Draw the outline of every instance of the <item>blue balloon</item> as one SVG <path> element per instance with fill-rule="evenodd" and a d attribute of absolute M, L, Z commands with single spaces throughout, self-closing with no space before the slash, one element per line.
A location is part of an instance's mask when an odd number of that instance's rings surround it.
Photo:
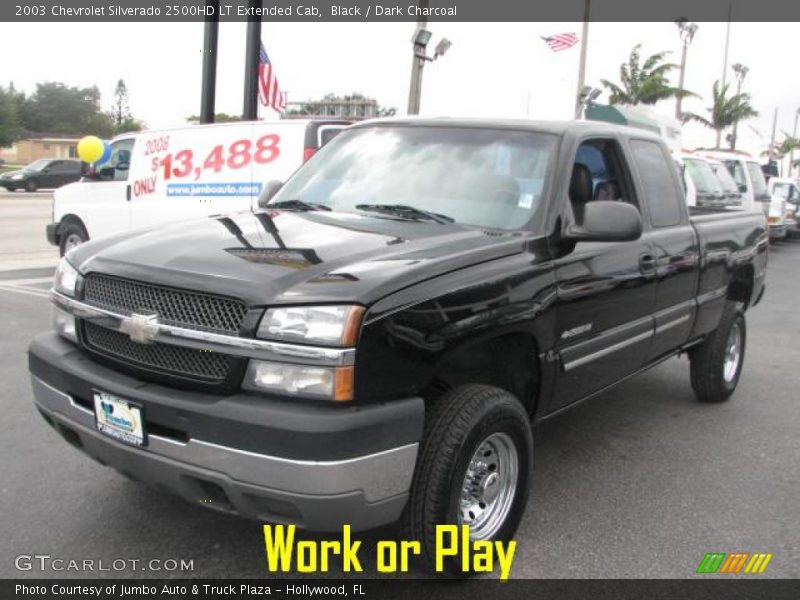
<path fill-rule="evenodd" d="M 103 143 L 103 153 L 99 159 L 93 164 L 100 165 L 106 162 L 110 159 L 112 150 L 109 142 L 104 140 Z"/>

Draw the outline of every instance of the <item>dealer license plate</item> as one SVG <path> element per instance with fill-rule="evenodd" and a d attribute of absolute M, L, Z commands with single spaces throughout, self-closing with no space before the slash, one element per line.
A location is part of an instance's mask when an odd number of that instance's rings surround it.
<path fill-rule="evenodd" d="M 95 391 L 94 400 L 96 423 L 98 430 L 107 435 L 122 442 L 135 446 L 144 446 L 146 441 L 143 418 L 143 411 L 140 405 L 111 394 L 105 392 Z"/>

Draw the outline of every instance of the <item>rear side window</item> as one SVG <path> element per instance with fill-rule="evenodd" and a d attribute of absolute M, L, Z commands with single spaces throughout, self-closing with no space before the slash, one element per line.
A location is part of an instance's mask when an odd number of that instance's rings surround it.
<path fill-rule="evenodd" d="M 747 161 L 746 166 L 753 184 L 753 189 L 756 199 L 769 199 L 769 195 L 766 183 L 761 166 L 758 163 Z"/>
<path fill-rule="evenodd" d="M 674 168 L 658 143 L 644 140 L 632 140 L 631 145 L 635 163 L 641 177 L 646 202 L 649 208 L 652 225 L 656 227 L 664 227 L 678 225 L 681 221 L 681 214 L 680 203 L 682 199 L 674 178 Z"/>
<path fill-rule="evenodd" d="M 320 128 L 319 135 L 319 147 L 321 148 L 330 141 L 344 129 L 344 126 L 324 126 Z"/>

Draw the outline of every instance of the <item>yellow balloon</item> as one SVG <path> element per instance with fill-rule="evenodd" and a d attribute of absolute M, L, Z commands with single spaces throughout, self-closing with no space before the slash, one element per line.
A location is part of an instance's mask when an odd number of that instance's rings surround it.
<path fill-rule="evenodd" d="M 103 155 L 104 147 L 102 140 L 95 136 L 86 136 L 79 141 L 77 147 L 77 152 L 80 159 L 85 162 L 92 163 L 99 159 Z"/>

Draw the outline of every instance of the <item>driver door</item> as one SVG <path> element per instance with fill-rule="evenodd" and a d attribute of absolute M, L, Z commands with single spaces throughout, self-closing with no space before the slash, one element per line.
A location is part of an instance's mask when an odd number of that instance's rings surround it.
<path fill-rule="evenodd" d="M 652 315 L 655 303 L 655 266 L 648 228 L 644 220 L 645 229 L 640 239 L 626 242 L 577 242 L 573 250 L 555 261 L 557 282 L 556 329 L 556 351 L 562 371 L 557 379 L 551 406 L 556 410 L 592 394 L 634 372 L 644 364 L 651 345 L 654 328 Z M 580 224 L 585 204 L 597 200 L 609 200 L 629 203 L 641 208 L 622 144 L 615 138 L 585 139 L 578 148 L 574 161 L 568 208 L 573 214 L 572 220 Z"/>

